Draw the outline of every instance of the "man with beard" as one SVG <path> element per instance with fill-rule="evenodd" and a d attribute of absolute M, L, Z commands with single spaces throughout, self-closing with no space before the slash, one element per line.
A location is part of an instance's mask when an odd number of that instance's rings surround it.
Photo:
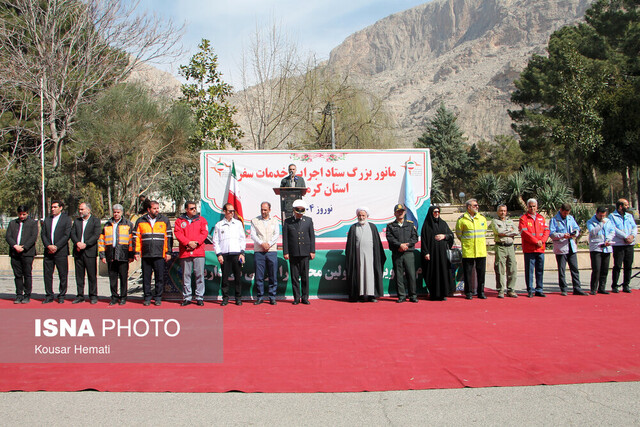
<path fill-rule="evenodd" d="M 612 241 L 615 236 L 615 228 L 612 222 L 607 217 L 607 207 L 601 206 L 597 208 L 596 213 L 591 219 L 587 221 L 587 227 L 589 234 L 589 247 L 592 271 L 590 283 L 590 292 L 592 295 L 599 294 L 610 294 L 605 288 L 609 269 L 609 263 L 612 250 Z"/>
<path fill-rule="evenodd" d="M 622 285 L 623 292 L 628 293 L 632 292 L 629 285 L 634 257 L 634 243 L 637 232 L 637 226 L 632 214 L 628 213 L 629 203 L 626 199 L 619 199 L 616 203 L 616 211 L 611 214 L 610 218 L 615 228 L 615 236 L 613 240 L 613 255 L 614 265 L 612 271 L 612 292 L 618 293 L 618 280 L 624 263 L 624 273 Z"/>
<path fill-rule="evenodd" d="M 171 258 L 171 253 L 173 242 L 173 233 L 169 219 L 165 216 L 159 213 L 159 203 L 156 201 L 151 201 L 148 206 L 147 213 L 138 219 L 134 228 L 135 232 L 134 236 L 135 242 L 135 261 L 141 260 L 143 277 L 143 288 L 144 298 L 143 305 L 149 306 L 152 296 L 155 298 L 155 305 L 160 307 L 164 285 L 165 262 L 168 262 Z M 153 272 L 155 279 L 155 291 L 153 295 L 151 291 L 151 276 Z"/>
<path fill-rule="evenodd" d="M 422 271 L 423 277 L 428 288 L 431 300 L 442 301 L 447 299 L 447 296 L 452 295 L 455 290 L 455 285 L 451 270 L 451 266 L 447 257 L 447 250 L 452 247 L 454 238 L 453 234 L 445 220 L 440 220 L 440 208 L 436 206 L 431 206 L 429 210 L 421 231 L 421 251 Z"/>
<path fill-rule="evenodd" d="M 295 164 L 290 164 L 288 167 L 289 174 L 281 180 L 280 187 L 295 187 L 302 188 L 306 187 L 305 181 L 303 177 L 296 175 L 297 168 Z"/>
<path fill-rule="evenodd" d="M 73 254 L 75 265 L 75 270 L 77 289 L 77 295 L 73 302 L 75 304 L 85 301 L 84 293 L 85 283 L 85 271 L 87 277 L 90 303 L 95 305 L 98 301 L 97 284 L 97 245 L 101 230 L 101 224 L 100 220 L 91 214 L 91 206 L 87 203 L 81 203 L 78 209 L 80 216 L 74 220 L 70 236 L 73 243 Z"/>
<path fill-rule="evenodd" d="M 359 299 L 364 302 L 369 301 L 378 303 L 378 298 L 384 294 L 383 285 L 383 268 L 386 258 L 378 231 L 374 224 L 368 222 L 369 208 L 361 207 L 356 210 L 358 222 L 350 227 L 348 234 L 345 252 L 346 257 L 347 282 L 350 287 L 350 300 L 354 302 Z"/>
<path fill-rule="evenodd" d="M 51 215 L 43 221 L 41 232 L 41 239 L 45 248 L 45 252 L 43 262 L 43 272 L 46 297 L 43 301 L 43 305 L 53 302 L 54 298 L 53 285 L 53 280 L 54 268 L 58 270 L 59 282 L 59 293 L 56 300 L 61 304 L 64 303 L 67 290 L 68 280 L 68 241 L 70 237 L 72 222 L 69 216 L 62 211 L 64 207 L 61 201 L 55 200 L 51 202 Z"/>

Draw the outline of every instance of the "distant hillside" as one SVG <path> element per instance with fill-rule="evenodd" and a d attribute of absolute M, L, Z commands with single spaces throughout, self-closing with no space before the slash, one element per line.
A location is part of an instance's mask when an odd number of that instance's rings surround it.
<path fill-rule="evenodd" d="M 509 101 L 514 79 L 518 77 L 533 53 L 544 54 L 550 35 L 562 26 L 579 22 L 593 0 L 436 0 L 390 16 L 350 36 L 330 53 L 329 66 L 340 73 L 348 72 L 352 79 L 376 92 L 394 115 L 399 128 L 399 145 L 410 146 L 421 134 L 427 119 L 431 118 L 440 102 L 459 114 L 459 125 L 472 142 L 499 134 L 511 134 L 507 109 L 515 107 Z"/>

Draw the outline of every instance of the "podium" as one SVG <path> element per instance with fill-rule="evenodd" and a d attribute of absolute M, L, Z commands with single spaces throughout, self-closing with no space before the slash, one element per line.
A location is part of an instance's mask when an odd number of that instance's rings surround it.
<path fill-rule="evenodd" d="M 288 217 L 293 215 L 293 209 L 292 205 L 295 200 L 300 199 L 305 195 L 307 191 L 307 187 L 277 187 L 272 189 L 275 194 L 279 195 L 280 199 L 281 209 L 281 213 L 282 223 Z"/>

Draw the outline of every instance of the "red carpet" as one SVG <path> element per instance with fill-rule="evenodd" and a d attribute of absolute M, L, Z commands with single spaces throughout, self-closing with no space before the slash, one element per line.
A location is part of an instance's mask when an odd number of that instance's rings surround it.
<path fill-rule="evenodd" d="M 585 297 L 550 295 L 546 298 L 497 299 L 493 293 L 484 301 L 454 297 L 445 302 L 396 303 L 389 298 L 376 304 L 313 299 L 310 306 L 294 306 L 282 300 L 274 307 L 267 304 L 220 307 L 210 301 L 204 308 L 189 306 L 185 310 L 224 310 L 224 364 L 0 364 L 0 391 L 19 390 L 67 391 L 93 389 L 102 391 L 189 392 L 221 392 L 235 390 L 246 392 L 331 392 L 530 385 L 640 380 L 640 291 L 632 294 L 602 295 Z M 101 300 L 95 310 L 159 310 L 179 307 L 176 303 L 165 302 L 161 308 L 144 308 L 137 302 L 110 308 Z M 42 306 L 39 301 L 15 308 L 11 301 L 1 300 L 1 310 L 27 310 L 31 308 L 72 309 L 71 304 Z M 186 352 L 189 348 L 166 348 L 167 352 Z"/>

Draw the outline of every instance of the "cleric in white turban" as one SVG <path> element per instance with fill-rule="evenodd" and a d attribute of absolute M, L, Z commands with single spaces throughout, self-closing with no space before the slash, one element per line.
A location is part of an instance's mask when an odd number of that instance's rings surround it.
<path fill-rule="evenodd" d="M 356 211 L 357 222 L 350 227 L 348 234 L 345 252 L 346 256 L 347 281 L 350 288 L 350 300 L 354 302 L 359 300 L 377 302 L 378 298 L 384 294 L 383 285 L 383 268 L 386 258 L 377 227 L 368 221 L 369 211 L 368 207 L 358 207 Z"/>

